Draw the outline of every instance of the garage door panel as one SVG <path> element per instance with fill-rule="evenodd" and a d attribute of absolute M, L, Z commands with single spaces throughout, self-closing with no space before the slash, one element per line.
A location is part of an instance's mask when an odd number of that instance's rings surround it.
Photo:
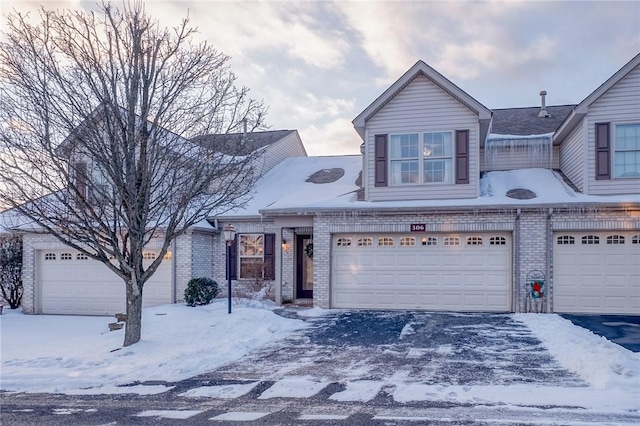
<path fill-rule="evenodd" d="M 38 278 L 41 313 L 56 314 L 99 315 L 110 315 L 120 312 L 124 312 L 126 304 L 125 295 L 125 285 L 121 278 L 102 263 L 88 259 L 78 259 L 76 251 L 68 249 L 44 250 L 38 253 Z M 171 271 L 171 259 L 165 259 L 153 276 L 145 285 L 143 292 L 143 307 L 155 306 L 172 302 Z M 62 253 L 71 253 L 71 259 L 62 260 Z M 47 253 L 56 256 L 54 260 L 44 258 Z M 151 259 L 144 263 L 149 264 Z"/>
<path fill-rule="evenodd" d="M 346 250 L 336 244 L 337 238 L 351 238 L 356 241 L 358 236 L 349 235 L 335 236 L 332 266 L 332 306 L 339 308 L 375 308 L 468 311 L 495 311 L 502 312 L 511 310 L 511 259 L 510 234 L 498 234 L 509 243 L 501 246 L 490 246 L 488 236 L 484 236 L 485 245 L 467 246 L 465 235 L 455 234 L 461 245 L 445 247 L 443 239 L 447 234 L 436 235 L 437 245 L 421 246 L 419 237 L 417 246 L 399 246 L 401 235 L 366 235 L 374 240 L 374 246 L 360 250 L 353 246 Z M 360 264 L 364 257 L 375 258 L 375 262 L 368 266 L 368 281 L 359 287 L 353 287 L 354 275 L 362 276 L 362 272 L 356 274 L 351 266 Z M 378 236 L 394 238 L 394 246 L 377 246 Z"/>
<path fill-rule="evenodd" d="M 640 310 L 640 291 L 640 245 L 633 243 L 633 237 L 640 233 L 636 231 L 590 231 L 588 232 L 559 232 L 554 235 L 554 251 L 553 308 L 555 312 L 604 314 L 637 314 Z M 582 244 L 582 236 L 598 236 L 600 244 Z M 607 236 L 620 235 L 624 237 L 622 244 L 607 244 Z M 572 236 L 575 240 L 575 244 L 561 244 L 559 236 Z"/>

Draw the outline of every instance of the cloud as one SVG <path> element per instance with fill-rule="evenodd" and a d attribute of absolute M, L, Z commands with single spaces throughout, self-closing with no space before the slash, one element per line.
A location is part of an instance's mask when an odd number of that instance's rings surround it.
<path fill-rule="evenodd" d="M 301 137 L 305 144 L 309 155 L 335 155 L 358 154 L 360 153 L 359 147 L 362 142 L 354 129 L 350 120 L 345 118 L 336 118 L 336 119 L 325 122 L 319 126 L 312 124 L 300 130 Z"/>
<path fill-rule="evenodd" d="M 326 25 L 322 18 L 324 13 L 324 3 L 304 2 L 255 2 L 251 1 L 233 2 L 210 1 L 200 2 L 195 1 L 187 2 L 151 1 L 146 3 L 162 4 L 162 7 L 155 7 L 150 11 L 163 22 L 168 22 L 185 16 L 188 10 L 191 23 L 199 28 L 203 38 L 237 60 L 249 61 L 253 54 L 268 51 L 277 60 L 299 60 L 306 64 L 323 69 L 342 66 L 349 47 L 341 31 Z"/>

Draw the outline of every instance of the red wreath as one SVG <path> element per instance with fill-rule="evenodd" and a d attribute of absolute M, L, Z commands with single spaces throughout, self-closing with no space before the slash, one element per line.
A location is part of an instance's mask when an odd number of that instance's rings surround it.
<path fill-rule="evenodd" d="M 544 291 L 544 284 L 539 281 L 533 281 L 532 284 L 532 297 L 535 298 L 542 298 Z"/>

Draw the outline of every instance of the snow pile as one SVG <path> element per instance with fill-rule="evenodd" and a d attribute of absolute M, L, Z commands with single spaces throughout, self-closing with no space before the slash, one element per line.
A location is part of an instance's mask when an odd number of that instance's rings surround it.
<path fill-rule="evenodd" d="M 123 349 L 124 330 L 108 332 L 108 323 L 115 321 L 112 317 L 43 316 L 24 315 L 20 312 L 5 312 L 0 318 L 2 333 L 2 361 L 0 390 L 9 391 L 77 393 L 124 393 L 118 385 L 149 381 L 176 381 L 212 370 L 237 359 L 262 346 L 285 337 L 306 326 L 302 321 L 283 318 L 266 309 L 234 307 L 232 315 L 228 315 L 226 301 L 217 301 L 210 305 L 192 308 L 183 304 L 167 305 L 143 310 L 142 340 L 137 344 Z M 169 390 L 164 386 L 143 386 L 128 390 L 137 393 L 154 393 Z"/>
<path fill-rule="evenodd" d="M 529 169 L 508 171 L 497 171 L 489 172 L 481 179 L 480 183 L 481 197 L 491 197 L 495 199 L 496 204 L 508 203 L 514 203 L 514 200 L 505 196 L 509 190 L 521 188 L 530 190 L 538 196 L 530 200 L 529 203 L 546 203 L 561 202 L 575 198 L 581 195 L 574 192 L 556 173 L 550 170 L 533 168 Z M 521 203 L 526 203 L 527 201 L 521 200 L 517 201 Z"/>
<path fill-rule="evenodd" d="M 549 351 L 558 361 L 562 366 L 578 375 L 595 388 L 601 389 L 608 388 L 627 389 L 632 393 L 637 394 L 640 388 L 640 353 L 634 353 L 597 335 L 586 329 L 574 325 L 568 320 L 556 315 L 515 314 L 514 317 L 528 326 L 537 338 L 542 341 Z"/>

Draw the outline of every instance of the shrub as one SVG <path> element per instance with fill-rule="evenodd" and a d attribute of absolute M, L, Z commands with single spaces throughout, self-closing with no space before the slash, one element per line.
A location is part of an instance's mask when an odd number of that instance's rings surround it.
<path fill-rule="evenodd" d="M 189 281 L 184 293 L 185 302 L 188 306 L 205 305 L 210 303 L 218 294 L 219 290 L 217 282 L 209 278 L 200 277 L 202 278 L 194 278 Z"/>
<path fill-rule="evenodd" d="M 0 287 L 2 299 L 6 301 L 11 309 L 15 309 L 20 306 L 23 293 L 22 272 L 22 255 L 23 251 L 22 244 L 22 239 L 18 236 L 10 235 L 8 236 L 0 236 Z"/>

